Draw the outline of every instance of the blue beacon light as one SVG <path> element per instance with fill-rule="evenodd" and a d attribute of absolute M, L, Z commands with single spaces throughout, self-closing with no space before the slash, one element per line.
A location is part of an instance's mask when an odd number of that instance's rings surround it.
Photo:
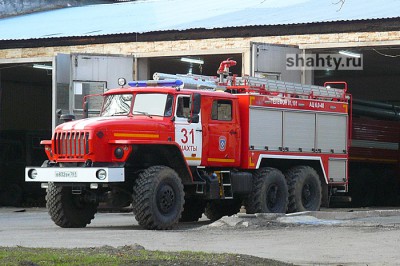
<path fill-rule="evenodd" d="M 175 87 L 183 85 L 183 81 L 181 80 L 143 80 L 139 81 L 132 81 L 128 82 L 129 86 L 134 87 L 145 87 L 152 86 L 171 87 Z"/>

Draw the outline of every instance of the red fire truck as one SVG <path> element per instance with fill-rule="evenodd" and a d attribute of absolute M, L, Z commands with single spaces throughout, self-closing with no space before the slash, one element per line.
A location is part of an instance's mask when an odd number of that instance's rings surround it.
<path fill-rule="evenodd" d="M 104 93 L 103 106 L 99 117 L 72 121 L 59 125 L 55 130 L 52 140 L 42 141 L 49 160 L 40 167 L 26 167 L 26 182 L 41 182 L 43 188 L 47 188 L 47 207 L 52 220 L 61 227 L 85 227 L 94 217 L 99 203 L 105 201 L 122 206 L 132 204 L 134 215 L 140 225 L 148 229 L 169 229 L 179 221 L 197 221 L 204 212 L 212 220 L 237 213 L 244 204 L 247 213 L 278 213 L 319 210 L 321 206 L 327 206 L 331 197 L 348 191 L 348 173 L 349 97 L 345 89 L 297 84 L 245 76 L 229 76 L 229 67 L 235 65 L 235 61 L 227 60 L 221 63 L 217 77 L 189 75 L 172 75 L 156 73 L 152 81 L 135 81 Z"/>

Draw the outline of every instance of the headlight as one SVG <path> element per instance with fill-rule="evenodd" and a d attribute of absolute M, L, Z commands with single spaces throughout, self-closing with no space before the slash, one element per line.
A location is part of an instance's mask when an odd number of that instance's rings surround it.
<path fill-rule="evenodd" d="M 102 169 L 101 169 L 96 172 L 96 176 L 99 180 L 103 180 L 106 179 L 107 175 L 107 174 L 106 170 Z"/>
<path fill-rule="evenodd" d="M 28 171 L 28 177 L 31 179 L 35 179 L 37 176 L 37 170 L 36 169 L 32 169 Z"/>

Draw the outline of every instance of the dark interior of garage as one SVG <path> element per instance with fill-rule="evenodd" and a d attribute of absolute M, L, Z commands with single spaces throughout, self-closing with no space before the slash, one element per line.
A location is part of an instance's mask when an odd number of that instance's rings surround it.
<path fill-rule="evenodd" d="M 32 66 L 44 66 L 45 63 L 29 64 L 12 64 L 0 66 L 1 74 L 1 105 L 0 124 L 1 130 L 48 130 L 51 126 L 51 96 L 52 76 L 51 69 L 35 68 Z"/>
<path fill-rule="evenodd" d="M 367 47 L 365 48 L 344 48 L 340 50 L 350 50 L 355 53 L 363 55 L 363 70 L 318 70 L 314 72 L 314 83 L 321 86 L 326 81 L 347 81 L 349 90 L 355 99 L 369 100 L 382 102 L 396 105 L 400 105 L 400 76 L 400 47 Z M 316 50 L 312 53 L 337 54 L 339 50 L 336 48 L 335 50 Z"/>
<path fill-rule="evenodd" d="M 348 48 L 353 53 L 362 55 L 363 61 L 363 69 L 347 71 L 341 70 L 319 70 L 314 72 L 315 83 L 322 86 L 325 81 L 346 81 L 348 85 L 348 92 L 353 95 L 352 104 L 352 140 L 349 155 L 349 192 L 352 198 L 352 206 L 393 206 L 399 204 L 400 184 L 396 175 L 398 171 L 399 128 L 400 112 L 400 47 L 367 47 L 358 49 Z M 312 52 L 325 53 L 338 53 L 339 50 L 320 50 Z M 374 153 L 366 154 L 366 147 L 373 147 Z M 364 143 L 358 146 L 357 141 Z M 382 142 L 386 147 L 378 145 Z M 364 150 L 359 147 L 364 145 Z"/>
<path fill-rule="evenodd" d="M 190 73 L 194 74 L 212 76 L 217 76 L 217 70 L 221 62 L 229 58 L 236 61 L 237 65 L 231 68 L 230 71 L 234 74 L 241 75 L 242 69 L 242 54 L 222 54 L 220 55 L 201 55 L 191 56 L 169 57 L 155 58 L 149 59 L 149 71 L 152 76 L 156 72 L 166 73 L 171 74 L 185 74 Z M 204 64 L 193 63 L 189 63 L 181 60 L 183 58 L 189 58 L 203 61 Z"/>
<path fill-rule="evenodd" d="M 40 144 L 41 139 L 47 139 L 51 137 L 51 118 L 52 88 L 52 79 L 51 64 L 47 63 L 23 63 L 21 64 L 6 64 L 0 65 L 0 162 L 0 182 L 1 186 L 0 195 L 0 205 L 19 205 L 23 203 L 35 202 L 42 192 L 37 184 L 29 185 L 24 182 L 24 167 L 27 165 L 41 165 L 45 158 L 44 151 Z"/>

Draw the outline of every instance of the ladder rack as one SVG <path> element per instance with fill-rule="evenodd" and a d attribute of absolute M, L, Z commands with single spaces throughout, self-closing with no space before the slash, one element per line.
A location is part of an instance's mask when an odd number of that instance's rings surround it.
<path fill-rule="evenodd" d="M 346 97 L 347 85 L 343 82 L 339 82 L 325 83 L 326 87 L 314 85 L 306 85 L 298 83 L 294 83 L 247 76 L 242 77 L 232 76 L 225 76 L 222 80 L 215 76 L 211 76 L 188 74 L 176 74 L 154 73 L 153 78 L 155 80 L 161 80 L 170 79 L 174 80 L 178 79 L 182 80 L 184 84 L 184 88 L 191 89 L 202 89 L 211 90 L 224 89 L 232 92 L 236 91 L 240 93 L 248 93 L 269 94 L 280 93 L 287 97 L 306 97 L 312 99 L 347 101 Z M 344 89 L 332 88 L 328 84 L 336 85 L 337 84 L 344 84 Z"/>
<path fill-rule="evenodd" d="M 276 80 L 269 80 L 269 79 L 246 76 L 244 77 L 236 77 L 235 81 L 236 85 L 246 85 L 252 88 L 255 87 L 256 90 L 264 90 L 270 92 L 276 92 L 285 94 L 307 96 L 311 98 L 336 99 L 339 100 L 345 100 L 347 87 L 346 85 L 344 89 L 333 88 L 314 85 L 308 85 L 296 83 L 287 82 Z"/>

